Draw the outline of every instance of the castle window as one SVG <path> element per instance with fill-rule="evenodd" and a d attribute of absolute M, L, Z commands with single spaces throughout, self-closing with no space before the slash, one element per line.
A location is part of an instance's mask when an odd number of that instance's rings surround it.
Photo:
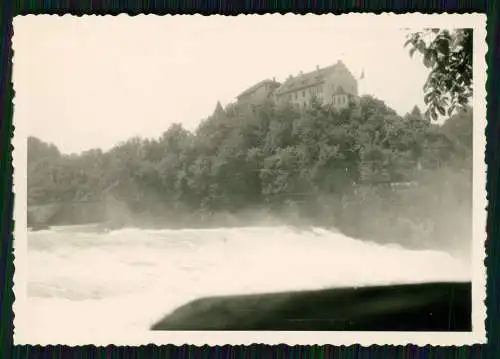
<path fill-rule="evenodd" d="M 306 92 L 304 91 L 303 90 L 302 95 L 305 99 L 306 95 Z"/>

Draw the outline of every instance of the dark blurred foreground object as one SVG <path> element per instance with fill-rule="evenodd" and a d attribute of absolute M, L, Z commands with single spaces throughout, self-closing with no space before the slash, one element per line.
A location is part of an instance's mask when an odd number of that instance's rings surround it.
<path fill-rule="evenodd" d="M 333 289 L 250 295 L 243 295 L 202 298 L 191 302 L 177 309 L 152 326 L 152 330 L 269 330 L 296 331 L 456 331 L 471 331 L 471 282 L 466 283 L 433 283 Z"/>

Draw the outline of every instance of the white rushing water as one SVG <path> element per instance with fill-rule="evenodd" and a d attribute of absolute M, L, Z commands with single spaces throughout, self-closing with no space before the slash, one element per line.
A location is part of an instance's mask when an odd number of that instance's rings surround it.
<path fill-rule="evenodd" d="M 301 231 L 286 227 L 225 228 L 205 230 L 153 230 L 125 229 L 101 234 L 85 231 L 85 227 L 62 227 L 51 231 L 30 232 L 28 236 L 28 315 L 29 331 L 25 337 L 32 342 L 63 342 L 64 338 L 83 338 L 120 330 L 146 332 L 152 323 L 177 307 L 199 297 L 211 295 L 250 293 L 392 283 L 406 283 L 448 280 L 455 281 L 470 280 L 470 268 L 468 263 L 443 252 L 407 250 L 393 245 L 383 245 L 352 239 L 341 234 L 321 229 Z"/>

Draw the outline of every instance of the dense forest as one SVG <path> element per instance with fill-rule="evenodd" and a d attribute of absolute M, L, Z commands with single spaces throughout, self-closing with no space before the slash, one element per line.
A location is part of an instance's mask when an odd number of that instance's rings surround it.
<path fill-rule="evenodd" d="M 202 121 L 194 132 L 187 131 L 179 124 L 174 124 L 157 139 L 132 138 L 105 152 L 95 149 L 78 154 L 64 155 L 54 146 L 32 137 L 28 141 L 28 205 L 82 201 L 100 201 L 110 188 L 114 198 L 126 205 L 130 225 L 173 227 L 266 224 L 284 223 L 303 227 L 313 225 L 333 227 L 352 236 L 380 241 L 394 241 L 409 245 L 428 246 L 470 242 L 472 207 L 472 109 L 459 110 L 441 125 L 429 120 L 417 108 L 402 117 L 379 100 L 369 96 L 363 96 L 341 112 L 315 102 L 307 109 L 298 110 L 290 106 L 276 106 L 271 102 L 250 108 L 233 104 L 224 109 L 218 104 L 212 116 Z"/>

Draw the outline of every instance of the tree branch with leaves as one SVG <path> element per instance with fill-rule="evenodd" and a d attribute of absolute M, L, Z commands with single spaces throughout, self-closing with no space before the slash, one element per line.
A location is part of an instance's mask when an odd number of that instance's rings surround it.
<path fill-rule="evenodd" d="M 424 101 L 428 107 L 425 113 L 425 117 L 437 120 L 439 115 L 451 115 L 455 109 L 467 106 L 470 102 L 473 94 L 472 83 L 473 78 L 472 67 L 473 29 L 444 30 L 440 29 L 426 29 L 426 30 L 409 34 L 408 38 L 403 47 L 411 46 L 409 52 L 412 57 L 417 50 L 423 57 L 423 64 L 431 70 L 424 86 Z"/>

